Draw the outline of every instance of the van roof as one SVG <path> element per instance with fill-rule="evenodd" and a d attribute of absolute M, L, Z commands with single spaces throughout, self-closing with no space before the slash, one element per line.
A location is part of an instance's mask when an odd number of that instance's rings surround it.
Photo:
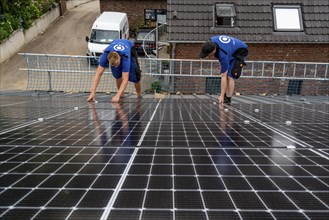
<path fill-rule="evenodd" d="M 118 12 L 112 12 L 106 11 L 108 12 L 103 12 L 96 20 L 94 23 L 92 28 L 95 29 L 120 29 L 120 25 L 122 22 L 127 20 L 127 16 L 126 13 Z"/>

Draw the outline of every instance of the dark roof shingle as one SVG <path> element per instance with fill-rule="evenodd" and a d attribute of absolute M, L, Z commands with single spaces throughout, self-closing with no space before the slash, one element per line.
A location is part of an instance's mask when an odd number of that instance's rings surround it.
<path fill-rule="evenodd" d="M 234 4 L 236 13 L 235 28 L 213 27 L 213 13 L 214 4 L 219 2 L 214 0 L 175 0 L 173 1 L 168 1 L 168 8 L 169 42 L 202 42 L 217 34 L 229 34 L 247 42 L 263 43 L 272 42 L 277 42 L 310 43 L 314 42 L 321 43 L 329 43 L 329 0 L 292 0 L 287 4 L 287 0 L 240 0 L 220 1 L 220 3 Z M 273 25 L 272 4 L 296 5 L 302 5 L 304 32 L 274 32 Z M 174 11 L 177 15 L 176 19 L 172 16 Z"/>

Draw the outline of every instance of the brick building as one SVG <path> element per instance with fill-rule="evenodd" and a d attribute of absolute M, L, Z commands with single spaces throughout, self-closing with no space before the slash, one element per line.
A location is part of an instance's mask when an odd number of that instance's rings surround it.
<path fill-rule="evenodd" d="M 197 53 L 202 43 L 214 35 L 223 34 L 230 35 L 238 38 L 246 42 L 250 48 L 249 60 L 269 60 L 290 61 L 313 62 L 329 62 L 329 2 L 326 0 L 316 0 L 312 1 L 298 0 L 287 1 L 283 0 L 232 0 L 228 1 L 200 0 L 178 0 L 174 1 L 168 1 L 168 24 L 171 31 L 168 39 L 171 44 L 175 44 L 174 58 L 196 58 Z M 183 49 L 188 47 L 190 50 Z"/>
<path fill-rule="evenodd" d="M 170 46 L 169 54 L 172 59 L 196 59 L 202 44 L 212 36 L 222 34 L 229 35 L 241 39 L 249 45 L 249 53 L 248 60 L 261 61 L 316 62 L 329 63 L 329 0 L 293 0 L 289 1 L 283 0 L 232 0 L 228 1 L 222 0 L 152 0 L 100 0 L 101 11 L 108 10 L 127 12 L 132 30 L 144 23 L 149 16 L 149 10 L 166 9 L 167 32 L 167 39 Z M 270 82 L 264 81 L 256 83 L 249 79 L 241 79 L 237 81 L 236 89 L 244 93 L 254 94 L 266 91 Z M 281 80 L 271 84 L 274 90 L 285 93 L 289 82 Z M 304 87 L 300 94 L 312 94 L 312 87 Z M 308 81 L 303 85 L 315 83 L 320 83 Z M 327 89 L 321 92 L 327 94 Z M 200 84 L 198 80 L 193 84 Z"/>
<path fill-rule="evenodd" d="M 100 0 L 100 12 L 107 11 L 114 11 L 123 12 L 127 13 L 131 30 L 134 31 L 140 27 L 147 25 L 150 26 L 155 26 L 154 23 L 157 19 L 162 19 L 166 20 L 167 0 Z"/>
<path fill-rule="evenodd" d="M 204 0 L 104 0 L 100 0 L 100 11 L 118 11 L 127 13 L 130 24 L 130 28 L 133 30 L 143 25 L 149 21 L 155 20 L 157 12 L 166 13 L 166 20 L 168 24 L 168 41 L 171 45 L 173 49 L 171 55 L 172 58 L 185 58 L 187 59 L 196 58 L 202 43 L 214 35 L 221 34 L 226 34 L 240 39 L 246 42 L 250 48 L 249 60 L 266 60 L 289 61 L 312 62 L 329 62 L 329 4 L 328 0 L 293 0 L 288 3 L 284 0 L 232 0 L 228 1 Z"/>

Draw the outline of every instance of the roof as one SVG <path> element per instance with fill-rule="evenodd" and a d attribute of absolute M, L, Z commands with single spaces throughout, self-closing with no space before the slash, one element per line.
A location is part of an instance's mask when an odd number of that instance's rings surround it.
<path fill-rule="evenodd" d="M 126 13 L 116 12 L 103 12 L 95 21 L 92 28 L 95 29 L 103 29 L 108 30 L 115 29 L 119 30 L 121 25 L 124 25 L 121 23 L 127 21 L 127 17 Z"/>
<path fill-rule="evenodd" d="M 227 34 L 238 38 L 248 43 L 282 43 L 286 42 L 293 43 L 329 43 L 329 0 L 290 0 L 288 5 L 301 5 L 303 20 L 304 32 L 274 32 L 273 25 L 272 4 L 287 4 L 287 0 L 230 0 L 226 1 L 206 0 L 178 0 L 168 2 L 168 18 L 169 42 L 190 42 L 194 43 L 203 42 L 213 36 L 219 34 Z M 214 3 L 227 4 L 234 4 L 236 14 L 235 27 L 231 28 L 213 28 Z"/>

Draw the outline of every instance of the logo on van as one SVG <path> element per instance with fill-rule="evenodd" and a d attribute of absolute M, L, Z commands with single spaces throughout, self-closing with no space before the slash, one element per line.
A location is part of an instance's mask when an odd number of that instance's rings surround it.
<path fill-rule="evenodd" d="M 125 49 L 124 45 L 120 44 L 117 44 L 112 47 L 117 51 L 124 51 Z"/>

